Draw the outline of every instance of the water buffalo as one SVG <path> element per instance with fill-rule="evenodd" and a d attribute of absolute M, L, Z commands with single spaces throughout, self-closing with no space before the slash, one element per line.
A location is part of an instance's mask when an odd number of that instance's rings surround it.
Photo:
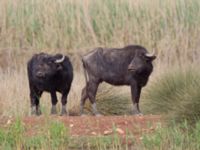
<path fill-rule="evenodd" d="M 27 68 L 28 74 L 30 92 L 31 108 L 31 114 L 41 115 L 41 112 L 39 108 L 39 100 L 43 92 L 43 91 L 50 92 L 51 96 L 52 107 L 51 110 L 51 114 L 55 114 L 57 113 L 56 109 L 57 99 L 56 92 L 60 92 L 62 95 L 61 102 L 62 104 L 61 115 L 66 114 L 67 114 L 66 108 L 67 98 L 69 92 L 71 87 L 71 85 L 73 78 L 73 68 L 71 63 L 68 57 L 61 54 L 51 55 L 44 53 L 38 53 L 40 54 L 35 54 L 28 62 Z"/>
<path fill-rule="evenodd" d="M 133 114 L 141 114 L 139 107 L 139 102 L 141 90 L 147 83 L 149 77 L 153 69 L 152 61 L 157 57 L 153 54 L 149 54 L 145 48 L 141 46 L 137 45 L 130 45 L 123 48 L 97 48 L 93 50 L 87 54 L 82 57 L 82 61 L 85 74 L 86 82 L 86 86 L 83 88 L 81 98 L 81 103 L 80 107 L 81 115 L 83 114 L 83 109 L 85 101 L 88 97 L 92 105 L 92 110 L 95 115 L 99 115 L 98 110 L 97 112 L 95 98 L 98 86 L 103 81 L 113 85 L 127 85 L 131 86 L 131 91 L 133 106 Z"/>

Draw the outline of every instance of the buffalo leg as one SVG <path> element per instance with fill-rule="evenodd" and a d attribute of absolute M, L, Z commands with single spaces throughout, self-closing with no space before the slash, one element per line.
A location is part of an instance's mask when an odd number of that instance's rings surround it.
<path fill-rule="evenodd" d="M 41 111 L 39 107 L 39 100 L 41 96 L 42 92 L 43 91 L 33 90 L 35 91 L 31 91 L 30 95 L 31 103 L 31 115 L 41 115 Z"/>
<path fill-rule="evenodd" d="M 92 105 L 93 114 L 97 116 L 100 115 L 96 107 L 96 100 L 95 99 L 97 90 L 99 83 L 93 82 L 89 82 L 88 86 L 87 87 L 87 93 L 90 101 Z"/>
<path fill-rule="evenodd" d="M 85 102 L 88 97 L 86 90 L 86 88 L 87 86 L 83 88 L 82 91 L 81 98 L 80 111 L 81 116 L 84 112 L 84 110 L 83 112 Z"/>
<path fill-rule="evenodd" d="M 51 99 L 52 103 L 51 114 L 57 114 L 56 105 L 58 100 L 57 99 L 56 92 L 51 92 Z"/>
<path fill-rule="evenodd" d="M 67 89 L 62 95 L 61 101 L 62 105 L 61 111 L 61 115 L 67 115 L 66 107 L 67 101 L 67 97 L 70 89 Z"/>
<path fill-rule="evenodd" d="M 141 91 L 141 87 L 139 86 L 135 83 L 136 84 L 132 84 L 131 87 L 131 93 L 133 105 L 133 114 L 142 115 L 142 114 L 139 107 L 139 102 Z"/>

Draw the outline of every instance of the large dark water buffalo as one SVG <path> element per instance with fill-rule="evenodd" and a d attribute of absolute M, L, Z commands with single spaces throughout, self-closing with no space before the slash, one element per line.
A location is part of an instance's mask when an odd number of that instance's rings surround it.
<path fill-rule="evenodd" d="M 139 102 L 141 90 L 147 83 L 149 77 L 153 69 L 152 61 L 157 57 L 153 54 L 149 54 L 145 48 L 141 46 L 137 45 L 130 45 L 123 48 L 97 48 L 82 57 L 83 67 L 85 72 L 86 84 L 82 91 L 81 102 L 81 114 L 83 114 L 83 109 L 85 101 L 88 97 L 92 104 L 93 112 L 96 116 L 99 114 L 96 108 L 95 98 L 98 86 L 103 81 L 113 85 L 131 85 L 131 91 L 133 106 L 133 114 L 141 114 L 139 107 Z"/>
<path fill-rule="evenodd" d="M 41 54 L 36 54 L 29 60 L 27 68 L 28 70 L 28 75 L 30 91 L 31 107 L 31 113 L 33 114 L 40 115 L 41 113 L 40 109 L 39 108 L 39 100 L 43 92 L 43 91 L 50 92 L 51 96 L 52 106 L 51 111 L 52 115 L 57 113 L 56 109 L 57 99 L 56 92 L 60 92 L 62 95 L 61 102 L 62 104 L 61 115 L 66 114 L 67 114 L 66 107 L 68 93 L 69 93 L 71 85 L 73 78 L 73 69 L 70 61 L 68 57 L 61 54 L 56 54 L 55 56 L 44 53 L 39 53 Z"/>

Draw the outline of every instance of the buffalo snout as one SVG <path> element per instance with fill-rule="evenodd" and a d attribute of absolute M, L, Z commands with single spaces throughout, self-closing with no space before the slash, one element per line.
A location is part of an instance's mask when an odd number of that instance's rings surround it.
<path fill-rule="evenodd" d="M 129 66 L 128 64 L 128 71 L 132 71 L 130 72 L 136 71 L 136 67 L 135 69 L 134 65 L 130 64 Z"/>
<path fill-rule="evenodd" d="M 36 76 L 40 78 L 41 78 L 45 77 L 45 73 L 40 71 L 38 71 L 37 73 L 36 71 Z"/>

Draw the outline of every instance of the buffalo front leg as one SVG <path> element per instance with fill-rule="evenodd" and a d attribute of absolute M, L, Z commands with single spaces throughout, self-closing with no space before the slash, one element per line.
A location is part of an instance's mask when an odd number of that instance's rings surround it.
<path fill-rule="evenodd" d="M 31 103 L 31 115 L 39 115 L 37 116 L 41 115 L 41 111 L 39 105 L 39 100 L 41 96 L 42 92 L 38 91 L 39 92 L 35 92 L 31 91 L 30 95 Z"/>
<path fill-rule="evenodd" d="M 61 103 L 62 103 L 61 114 L 60 113 L 61 117 L 63 115 L 67 115 L 66 105 L 67 103 L 67 98 L 69 90 L 66 90 L 68 91 L 62 94 Z"/>
<path fill-rule="evenodd" d="M 57 99 L 56 92 L 54 91 L 52 92 L 51 93 L 51 101 L 52 103 L 51 114 L 57 114 L 56 105 L 58 100 Z"/>
<path fill-rule="evenodd" d="M 86 90 L 86 88 L 87 86 L 83 88 L 82 91 L 80 105 L 80 115 L 83 115 L 84 111 L 84 106 L 85 102 L 88 97 Z"/>
<path fill-rule="evenodd" d="M 100 116 L 100 114 L 97 109 L 96 106 L 96 100 L 95 99 L 97 90 L 99 83 L 93 82 L 89 82 L 87 88 L 87 93 L 90 101 L 92 105 L 92 110 L 94 115 L 96 116 Z"/>
<path fill-rule="evenodd" d="M 139 107 L 139 102 L 141 91 L 141 87 L 139 86 L 135 83 L 131 85 L 131 94 L 133 105 L 133 114 L 136 115 L 142 115 L 142 114 Z"/>

